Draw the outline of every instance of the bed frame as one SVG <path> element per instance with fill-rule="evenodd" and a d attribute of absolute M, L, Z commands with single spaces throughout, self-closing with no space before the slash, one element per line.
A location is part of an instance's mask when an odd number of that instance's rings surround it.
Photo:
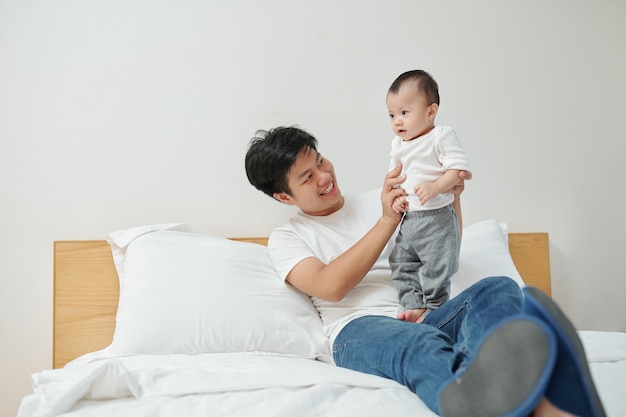
<path fill-rule="evenodd" d="M 115 319 L 119 297 L 119 284 L 109 244 L 104 240 L 82 241 L 54 241 L 54 291 L 53 336 L 53 368 L 59 368 L 78 356 L 104 348 L 112 342 L 115 325 Z M 514 262 L 526 284 L 536 286 L 551 295 L 548 233 L 510 233 L 509 238 L 509 247 Z M 266 245 L 268 238 L 232 238 L 236 240 Z"/>

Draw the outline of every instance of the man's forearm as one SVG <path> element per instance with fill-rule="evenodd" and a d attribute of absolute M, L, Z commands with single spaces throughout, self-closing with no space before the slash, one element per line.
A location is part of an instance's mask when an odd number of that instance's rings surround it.
<path fill-rule="evenodd" d="M 398 225 L 386 218 L 381 218 L 371 230 L 353 246 L 326 266 L 323 272 L 324 275 L 331 278 L 336 284 L 333 293 L 333 301 L 338 301 L 344 298 L 365 276 L 370 270 L 379 257 Z"/>

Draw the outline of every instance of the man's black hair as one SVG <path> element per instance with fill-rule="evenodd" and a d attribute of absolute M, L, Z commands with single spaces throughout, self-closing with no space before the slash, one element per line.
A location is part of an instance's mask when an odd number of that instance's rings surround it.
<path fill-rule="evenodd" d="M 245 159 L 246 173 L 249 181 L 255 188 L 272 197 L 274 193 L 284 192 L 291 195 L 287 179 L 289 171 L 302 150 L 317 152 L 317 140 L 312 135 L 300 128 L 280 126 L 267 131 L 263 130 L 257 131 L 255 136 L 251 139 Z"/>

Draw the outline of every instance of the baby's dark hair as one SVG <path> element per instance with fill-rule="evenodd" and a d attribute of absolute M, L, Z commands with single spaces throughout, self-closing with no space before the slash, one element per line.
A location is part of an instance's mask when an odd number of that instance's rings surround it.
<path fill-rule="evenodd" d="M 251 139 L 245 159 L 246 174 L 250 183 L 256 188 L 272 198 L 275 193 L 283 192 L 292 195 L 288 185 L 287 175 L 302 150 L 317 152 L 317 141 L 312 135 L 300 128 L 280 126 L 267 131 L 263 130 L 257 131 L 255 136 Z"/>
<path fill-rule="evenodd" d="M 402 84 L 408 81 L 415 81 L 417 84 L 418 92 L 424 94 L 425 97 L 429 105 L 435 103 L 439 106 L 440 100 L 437 83 L 431 75 L 425 71 L 421 70 L 413 70 L 405 72 L 396 78 L 389 88 L 388 93 L 397 94 Z"/>

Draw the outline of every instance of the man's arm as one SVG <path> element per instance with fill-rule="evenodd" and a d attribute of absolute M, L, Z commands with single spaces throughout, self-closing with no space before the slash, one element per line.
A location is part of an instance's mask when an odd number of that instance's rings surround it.
<path fill-rule="evenodd" d="M 402 217 L 401 213 L 396 213 L 391 206 L 395 198 L 405 194 L 404 190 L 396 186 L 405 180 L 405 176 L 400 176 L 401 170 L 400 164 L 386 175 L 384 184 L 381 194 L 381 201 L 383 208 L 383 214 L 374 226 L 353 246 L 330 263 L 326 264 L 316 258 L 306 258 L 299 262 L 290 272 L 286 279 L 290 284 L 309 295 L 335 302 L 342 300 L 364 277 L 377 260 L 389 239 L 393 234 Z"/>
<path fill-rule="evenodd" d="M 456 212 L 460 230 L 462 235 L 463 228 L 462 213 L 461 209 L 460 196 L 464 190 L 465 183 L 464 182 L 465 180 L 469 180 L 472 178 L 472 174 L 468 171 L 459 171 L 459 176 L 461 180 L 449 190 L 447 192 L 454 194 L 454 200 L 452 204 Z"/>
<path fill-rule="evenodd" d="M 402 218 L 402 213 L 395 212 L 391 205 L 396 198 L 405 194 L 404 190 L 396 186 L 405 181 L 406 177 L 401 174 L 401 163 L 386 175 L 381 195 L 383 214 L 376 224 L 353 246 L 330 263 L 326 264 L 316 258 L 306 258 L 301 261 L 291 270 L 286 279 L 291 285 L 311 296 L 334 302 L 340 301 L 364 278 L 376 261 Z M 461 223 L 459 194 L 464 190 L 463 180 L 449 191 L 455 194 L 454 205 Z M 463 179 L 471 179 L 471 174 L 466 171 L 460 171 L 459 176 Z"/>

